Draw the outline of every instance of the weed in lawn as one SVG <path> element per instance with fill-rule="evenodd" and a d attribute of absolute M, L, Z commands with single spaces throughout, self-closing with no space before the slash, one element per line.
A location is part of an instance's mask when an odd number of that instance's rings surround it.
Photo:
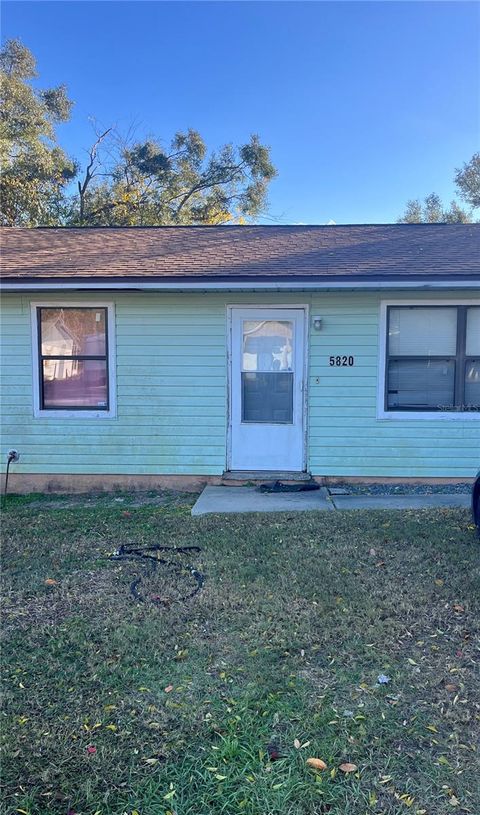
<path fill-rule="evenodd" d="M 444 815 L 453 811 L 480 812 L 476 744 L 479 724 L 478 632 L 478 545 L 466 512 L 451 510 L 431 512 L 321 514 L 190 517 L 188 507 L 166 497 L 160 506 L 103 505 L 54 507 L 26 502 L 10 503 L 3 519 L 4 674 L 3 775 L 5 812 L 24 811 L 31 815 L 65 815 L 70 810 L 83 815 L 159 814 L 336 815 L 399 815 L 404 812 Z M 161 606 L 133 602 L 129 591 L 133 564 L 109 562 L 107 555 L 122 544 L 137 545 L 201 545 L 196 566 L 207 576 L 204 588 L 193 600 Z M 148 591 L 166 592 L 173 575 L 160 570 Z M 305 764 L 308 757 L 322 758 L 328 769 L 316 772 Z M 267 746 L 277 744 L 281 758 L 272 761 Z M 359 769 L 345 774 L 338 769 L 346 761 Z M 382 672 L 392 679 L 387 685 L 376 682 Z"/>

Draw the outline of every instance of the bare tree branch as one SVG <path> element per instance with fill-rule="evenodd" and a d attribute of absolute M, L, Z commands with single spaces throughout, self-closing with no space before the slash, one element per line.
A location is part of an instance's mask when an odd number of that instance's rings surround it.
<path fill-rule="evenodd" d="M 95 172 L 98 149 L 101 143 L 112 130 L 112 127 L 110 127 L 99 136 L 89 151 L 89 162 L 87 165 L 83 182 L 78 181 L 78 187 L 80 203 L 80 223 L 84 223 L 85 211 L 85 198 L 87 190 L 92 180 L 95 176 Z"/>

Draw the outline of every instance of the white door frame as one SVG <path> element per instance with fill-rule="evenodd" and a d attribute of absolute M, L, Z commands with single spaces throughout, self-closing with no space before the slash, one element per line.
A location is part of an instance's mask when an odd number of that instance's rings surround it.
<path fill-rule="evenodd" d="M 310 330 L 310 321 L 309 317 L 310 309 L 309 304 L 287 303 L 274 304 L 254 303 L 237 303 L 226 306 L 227 315 L 227 411 L 226 460 L 226 471 L 231 471 L 232 449 L 232 333 L 233 313 L 234 309 L 270 309 L 274 310 L 289 309 L 302 309 L 305 315 L 304 326 L 303 372 L 303 394 L 302 403 L 303 437 L 302 467 L 303 471 L 307 471 L 308 463 L 308 382 L 309 360 Z"/>

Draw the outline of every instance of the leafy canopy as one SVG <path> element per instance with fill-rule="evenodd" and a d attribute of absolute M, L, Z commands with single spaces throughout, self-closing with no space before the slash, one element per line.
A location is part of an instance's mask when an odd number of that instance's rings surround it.
<path fill-rule="evenodd" d="M 480 206 L 480 153 L 475 153 L 470 160 L 464 164 L 462 168 L 456 170 L 455 181 L 459 197 L 469 205 L 469 209 L 460 206 L 456 201 L 452 201 L 448 208 L 444 206 L 438 194 L 432 193 L 423 200 L 415 199 L 408 201 L 403 215 L 398 219 L 398 223 L 470 223 L 475 219 L 472 210 Z"/>
<path fill-rule="evenodd" d="M 142 142 L 123 143 L 109 133 L 110 146 L 104 150 L 108 160 L 96 152 L 90 178 L 78 183 L 78 205 L 74 207 L 72 221 L 80 224 L 108 226 L 112 225 L 213 224 L 256 217 L 266 205 L 268 182 L 275 177 L 276 171 L 270 159 L 268 148 L 262 145 L 258 136 L 253 135 L 248 143 L 239 147 L 228 145 L 208 155 L 205 142 L 197 131 L 190 129 L 186 133 L 178 132 L 166 150 L 159 140 L 152 138 Z"/>
<path fill-rule="evenodd" d="M 8 225 L 69 225 L 90 226 L 188 224 L 217 224 L 256 217 L 266 207 L 268 183 L 277 175 L 268 150 L 254 134 L 245 145 L 236 146 L 229 144 L 210 154 L 201 135 L 193 129 L 175 134 L 167 149 L 157 137 L 136 140 L 122 137 L 112 127 L 98 134 L 83 168 L 64 153 L 56 139 L 55 126 L 69 120 L 72 106 L 63 85 L 48 90 L 35 90 L 31 82 L 36 76 L 36 62 L 32 53 L 18 40 L 9 40 L 0 54 L 2 109 L 0 116 L 0 156 L 2 163 L 0 178 L 1 206 L 1 223 Z M 70 182 L 77 178 L 76 192 Z"/>
<path fill-rule="evenodd" d="M 61 203 L 62 191 L 77 172 L 77 166 L 57 144 L 55 136 L 55 125 L 69 120 L 72 105 L 63 86 L 45 90 L 35 90 L 30 83 L 36 76 L 36 62 L 30 51 L 17 40 L 9 40 L 0 53 L 0 153 L 1 169 L 0 174 L 1 222 L 6 225 L 23 225 L 32 226 L 42 223 L 52 223 L 55 219 L 54 213 Z"/>

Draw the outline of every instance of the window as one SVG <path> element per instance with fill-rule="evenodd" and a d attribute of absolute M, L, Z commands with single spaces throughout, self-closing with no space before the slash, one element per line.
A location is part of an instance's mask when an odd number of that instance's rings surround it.
<path fill-rule="evenodd" d="M 387 307 L 387 343 L 386 356 L 385 411 L 390 413 L 403 411 L 456 412 L 475 411 L 480 409 L 480 306 L 408 306 L 402 305 Z"/>
<path fill-rule="evenodd" d="M 109 342 L 112 325 L 112 308 L 108 306 L 63 305 L 59 306 L 39 305 L 34 307 L 37 360 L 36 392 L 35 397 L 37 413 L 47 416 L 51 411 L 86 416 L 113 415 L 113 392 Z"/>
<path fill-rule="evenodd" d="M 242 402 L 242 422 L 285 424 L 293 424 L 293 366 L 294 323 L 290 321 L 266 320 L 257 321 L 245 320 L 243 324 L 243 338 L 241 384 Z"/>

